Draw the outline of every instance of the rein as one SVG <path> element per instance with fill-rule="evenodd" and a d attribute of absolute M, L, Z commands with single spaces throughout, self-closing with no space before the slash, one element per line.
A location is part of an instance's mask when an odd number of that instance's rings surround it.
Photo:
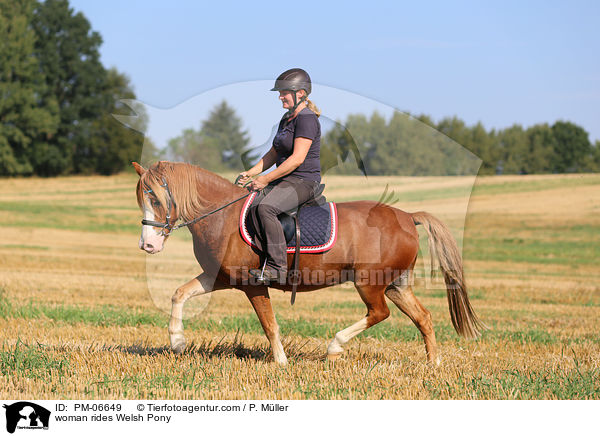
<path fill-rule="evenodd" d="M 175 225 L 175 223 L 170 223 L 170 219 L 171 203 L 176 207 L 175 201 L 174 201 L 170 190 L 166 181 L 165 177 L 162 177 L 163 184 L 159 186 L 164 188 L 168 194 L 167 199 L 167 213 L 165 218 L 166 222 L 161 222 L 144 219 L 141 221 L 142 225 L 150 225 L 150 226 L 162 228 L 162 236 L 169 236 L 171 232 L 180 228 L 188 226 L 197 222 L 249 196 L 250 192 L 212 211 L 188 221 Z M 240 176 L 237 177 L 235 182 L 236 186 Z M 251 181 L 242 186 L 245 187 L 252 182 Z M 152 191 L 144 191 L 148 193 Z M 168 233 L 164 231 L 168 229 Z"/>

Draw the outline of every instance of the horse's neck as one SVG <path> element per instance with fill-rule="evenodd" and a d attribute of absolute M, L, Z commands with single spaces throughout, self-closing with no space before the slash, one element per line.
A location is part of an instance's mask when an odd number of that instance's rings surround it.
<path fill-rule="evenodd" d="M 205 213 L 209 213 L 233 201 L 233 203 L 190 226 L 189 230 L 194 240 L 195 254 L 198 261 L 205 270 L 217 271 L 222 264 L 229 244 L 230 238 L 236 236 L 238 221 L 244 201 L 241 197 L 248 194 L 247 190 L 231 184 L 221 178 L 212 178 L 209 182 L 205 180 L 198 184 L 199 195 L 211 197 L 211 204 Z"/>
<path fill-rule="evenodd" d="M 203 204 L 218 207 L 228 202 L 235 196 L 240 196 L 244 194 L 245 190 L 229 182 L 225 179 L 217 175 L 204 170 L 204 171 L 199 172 L 196 182 L 196 191 Z"/>
<path fill-rule="evenodd" d="M 226 206 L 222 209 L 199 222 L 203 228 L 212 234 L 217 227 L 223 230 L 229 227 L 230 222 L 237 221 L 234 217 L 240 214 L 240 206 L 243 202 L 242 197 L 248 194 L 247 190 L 231 183 L 221 177 L 207 171 L 203 171 L 197 176 L 196 192 L 204 208 L 204 215 Z M 234 202 L 227 206 L 229 202 Z"/>

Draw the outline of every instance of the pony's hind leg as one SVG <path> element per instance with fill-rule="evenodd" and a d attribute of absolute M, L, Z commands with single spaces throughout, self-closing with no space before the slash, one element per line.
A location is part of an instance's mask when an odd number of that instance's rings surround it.
<path fill-rule="evenodd" d="M 202 295 L 221 289 L 227 289 L 227 287 L 222 285 L 207 274 L 203 273 L 177 289 L 172 298 L 172 307 L 171 316 L 168 329 L 170 337 L 171 349 L 176 353 L 181 354 L 185 348 L 186 344 L 184 335 L 183 322 L 183 306 L 188 299 L 195 296 Z"/>
<path fill-rule="evenodd" d="M 437 354 L 437 345 L 433 328 L 431 313 L 418 301 L 413 292 L 410 282 L 410 270 L 405 270 L 399 278 L 397 279 L 386 289 L 385 294 L 400 310 L 410 318 L 422 334 L 425 344 L 428 363 L 440 364 Z"/>
<path fill-rule="evenodd" d="M 334 338 L 329 345 L 327 349 L 327 358 L 330 360 L 336 360 L 344 351 L 342 346 L 355 336 L 372 326 L 386 319 L 389 315 L 389 310 L 386 304 L 382 286 L 377 286 L 367 285 L 361 286 L 356 283 L 356 287 L 363 301 L 366 305 L 368 310 L 367 315 L 361 320 L 347 328 L 336 333 Z"/>

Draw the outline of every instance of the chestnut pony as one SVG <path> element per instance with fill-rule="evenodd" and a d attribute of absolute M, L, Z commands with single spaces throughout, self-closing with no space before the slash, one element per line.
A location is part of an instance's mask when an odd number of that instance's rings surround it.
<path fill-rule="evenodd" d="M 436 341 L 430 312 L 417 300 L 411 288 L 413 269 L 417 258 L 419 243 L 416 225 L 422 224 L 427 231 L 432 261 L 437 260 L 445 281 L 451 319 L 458 334 L 468 338 L 476 338 L 485 327 L 478 319 L 470 305 L 463 277 L 462 261 L 455 241 L 448 229 L 440 220 L 425 212 L 408 213 L 379 202 L 369 201 L 337 202 L 338 220 L 338 236 L 335 245 L 327 252 L 320 254 L 302 254 L 300 258 L 301 281 L 297 286 L 297 292 L 311 291 L 349 281 L 353 282 L 367 309 L 367 316 L 336 334 L 327 349 L 327 357 L 333 360 L 342 354 L 344 344 L 358 334 L 389 317 L 385 296 L 412 320 L 423 336 L 428 361 L 438 363 Z M 137 186 L 137 201 L 144 215 L 139 247 L 152 255 L 160 251 L 173 228 L 187 226 L 193 238 L 194 255 L 204 272 L 178 288 L 173 295 L 169 332 L 172 351 L 182 353 L 185 347 L 182 319 L 184 304 L 189 298 L 222 289 L 237 288 L 245 293 L 256 313 L 271 345 L 275 362 L 285 364 L 287 359 L 281 343 L 278 325 L 273 312 L 267 287 L 248 280 L 247 270 L 261 267 L 259 253 L 241 239 L 238 226 L 243 200 L 248 191 L 209 171 L 187 164 L 161 161 L 147 169 L 136 163 L 132 163 L 140 177 Z M 289 292 L 293 286 L 273 284 L 275 288 Z M 183 224 L 175 225 L 181 219 Z"/>

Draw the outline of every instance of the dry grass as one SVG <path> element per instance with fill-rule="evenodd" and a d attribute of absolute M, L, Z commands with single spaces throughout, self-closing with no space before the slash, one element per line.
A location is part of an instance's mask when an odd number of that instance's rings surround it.
<path fill-rule="evenodd" d="M 112 177 L 2 180 L 0 219 L 7 223 L 0 246 L 0 398 L 72 398 L 341 399 L 425 399 L 600 398 L 600 339 L 597 332 L 600 312 L 600 269 L 595 261 L 600 243 L 600 175 L 572 176 L 491 177 L 479 179 L 468 207 L 464 247 L 466 274 L 474 308 L 492 330 L 477 341 L 460 340 L 451 327 L 443 289 L 417 287 L 416 294 L 433 315 L 442 356 L 440 367 L 426 366 L 424 348 L 416 328 L 393 306 L 391 318 L 351 340 L 342 359 L 333 364 L 324 360 L 326 345 L 336 330 L 356 322 L 366 312 L 355 290 L 345 285 L 299 296 L 295 306 L 289 307 L 289 295 L 273 290 L 272 297 L 290 363 L 284 369 L 273 364 L 267 342 L 244 295 L 234 290 L 219 292 L 186 305 L 188 349 L 181 357 L 169 352 L 166 324 L 171 292 L 200 271 L 192 257 L 189 239 L 184 232 L 168 241 L 165 253 L 149 258 L 137 248 L 139 213 L 135 204 L 135 176 L 123 175 Z M 370 178 L 366 184 L 361 178 L 329 177 L 328 199 L 361 198 L 377 199 L 386 183 L 400 195 L 399 208 L 434 212 L 460 230 L 468 198 L 463 195 L 468 178 Z"/>

